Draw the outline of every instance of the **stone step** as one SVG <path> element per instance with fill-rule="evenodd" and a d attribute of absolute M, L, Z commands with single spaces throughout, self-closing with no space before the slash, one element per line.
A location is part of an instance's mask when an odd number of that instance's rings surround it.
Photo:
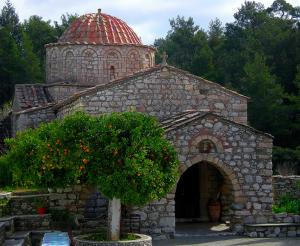
<path fill-rule="evenodd" d="M 17 240 L 18 239 L 22 239 L 29 238 L 31 233 L 31 231 L 17 231 L 19 232 L 15 232 L 8 236 L 7 235 L 7 239 L 13 239 Z"/>
<path fill-rule="evenodd" d="M 4 222 L 0 222 L 0 244 L 1 246 L 4 241 L 6 236 L 5 231 L 5 223 Z"/>
<path fill-rule="evenodd" d="M 27 245 L 25 244 L 25 240 L 23 239 L 16 239 L 18 240 L 12 239 L 8 239 L 4 241 L 3 246 L 23 246 Z"/>
<path fill-rule="evenodd" d="M 6 236 L 12 234 L 14 230 L 14 217 L 12 216 L 8 216 L 4 217 L 1 217 L 0 220 L 0 224 L 2 224 Z"/>
<path fill-rule="evenodd" d="M 10 192 L 1 192 L 0 190 L 0 199 L 7 199 L 11 197 L 12 193 Z"/>
<path fill-rule="evenodd" d="M 48 197 L 51 195 L 49 194 L 42 193 L 40 194 L 28 194 L 18 195 L 12 194 L 10 198 L 10 200 L 21 200 L 28 199 L 37 198 Z"/>
<path fill-rule="evenodd" d="M 26 191 L 15 191 L 11 192 L 11 195 L 14 196 L 21 196 L 36 195 L 41 195 L 50 193 L 46 190 L 26 190 L 28 191 L 24 190 Z"/>
<path fill-rule="evenodd" d="M 234 232 L 216 232 L 214 233 L 191 233 L 193 234 L 187 233 L 175 233 L 175 238 L 190 237 L 210 237 L 227 236 L 234 236 L 238 234 Z"/>
<path fill-rule="evenodd" d="M 245 235 L 255 238 L 256 237 L 300 237 L 300 223 L 266 223 L 262 224 L 246 224 L 245 227 Z"/>

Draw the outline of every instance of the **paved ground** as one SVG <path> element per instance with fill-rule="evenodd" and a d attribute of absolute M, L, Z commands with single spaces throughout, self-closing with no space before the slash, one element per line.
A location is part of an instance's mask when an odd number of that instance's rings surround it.
<path fill-rule="evenodd" d="M 243 238 L 235 236 L 220 236 L 198 237 L 194 237 L 183 237 L 175 239 L 170 240 L 154 241 L 152 246 L 185 246 L 189 245 L 196 246 L 242 246 L 246 245 L 257 246 L 300 246 L 300 238 Z"/>

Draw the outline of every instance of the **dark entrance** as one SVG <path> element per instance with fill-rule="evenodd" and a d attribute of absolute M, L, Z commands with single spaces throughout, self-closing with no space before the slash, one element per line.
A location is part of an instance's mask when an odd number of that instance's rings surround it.
<path fill-rule="evenodd" d="M 200 198 L 199 181 L 199 165 L 194 165 L 185 172 L 180 179 L 178 183 L 176 192 L 175 197 L 175 214 L 176 218 L 181 219 L 194 219 L 199 218 L 200 214 L 200 207 L 199 202 Z"/>
<path fill-rule="evenodd" d="M 202 162 L 192 166 L 183 173 L 177 185 L 177 188 L 175 196 L 175 214 L 177 222 L 209 222 L 208 203 L 212 199 L 216 200 L 217 198 L 222 204 L 222 213 L 227 203 L 223 198 L 224 194 L 225 181 L 223 176 L 217 168 L 210 164 L 206 162 Z"/>

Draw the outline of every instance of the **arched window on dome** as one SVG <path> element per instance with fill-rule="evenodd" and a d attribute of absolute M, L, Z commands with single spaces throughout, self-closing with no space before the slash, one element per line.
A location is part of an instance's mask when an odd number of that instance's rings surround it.
<path fill-rule="evenodd" d="M 144 64 L 144 68 L 150 68 L 151 66 L 151 59 L 149 54 L 146 54 L 145 57 Z"/>
<path fill-rule="evenodd" d="M 143 64 L 140 64 L 141 62 L 139 54 L 137 50 L 131 50 L 127 55 L 126 63 L 127 67 L 127 73 L 133 73 L 139 70 L 140 70 L 140 66 Z"/>
<path fill-rule="evenodd" d="M 109 73 L 110 80 L 112 80 L 116 78 L 115 73 L 115 67 L 114 66 L 110 66 Z"/>

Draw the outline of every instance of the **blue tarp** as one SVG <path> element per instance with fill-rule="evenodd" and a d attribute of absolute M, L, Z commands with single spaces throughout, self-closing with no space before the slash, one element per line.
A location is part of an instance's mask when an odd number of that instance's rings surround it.
<path fill-rule="evenodd" d="M 49 233 L 45 233 L 43 238 L 41 246 L 70 246 L 70 240 L 67 233 L 63 232 L 51 232 Z"/>

